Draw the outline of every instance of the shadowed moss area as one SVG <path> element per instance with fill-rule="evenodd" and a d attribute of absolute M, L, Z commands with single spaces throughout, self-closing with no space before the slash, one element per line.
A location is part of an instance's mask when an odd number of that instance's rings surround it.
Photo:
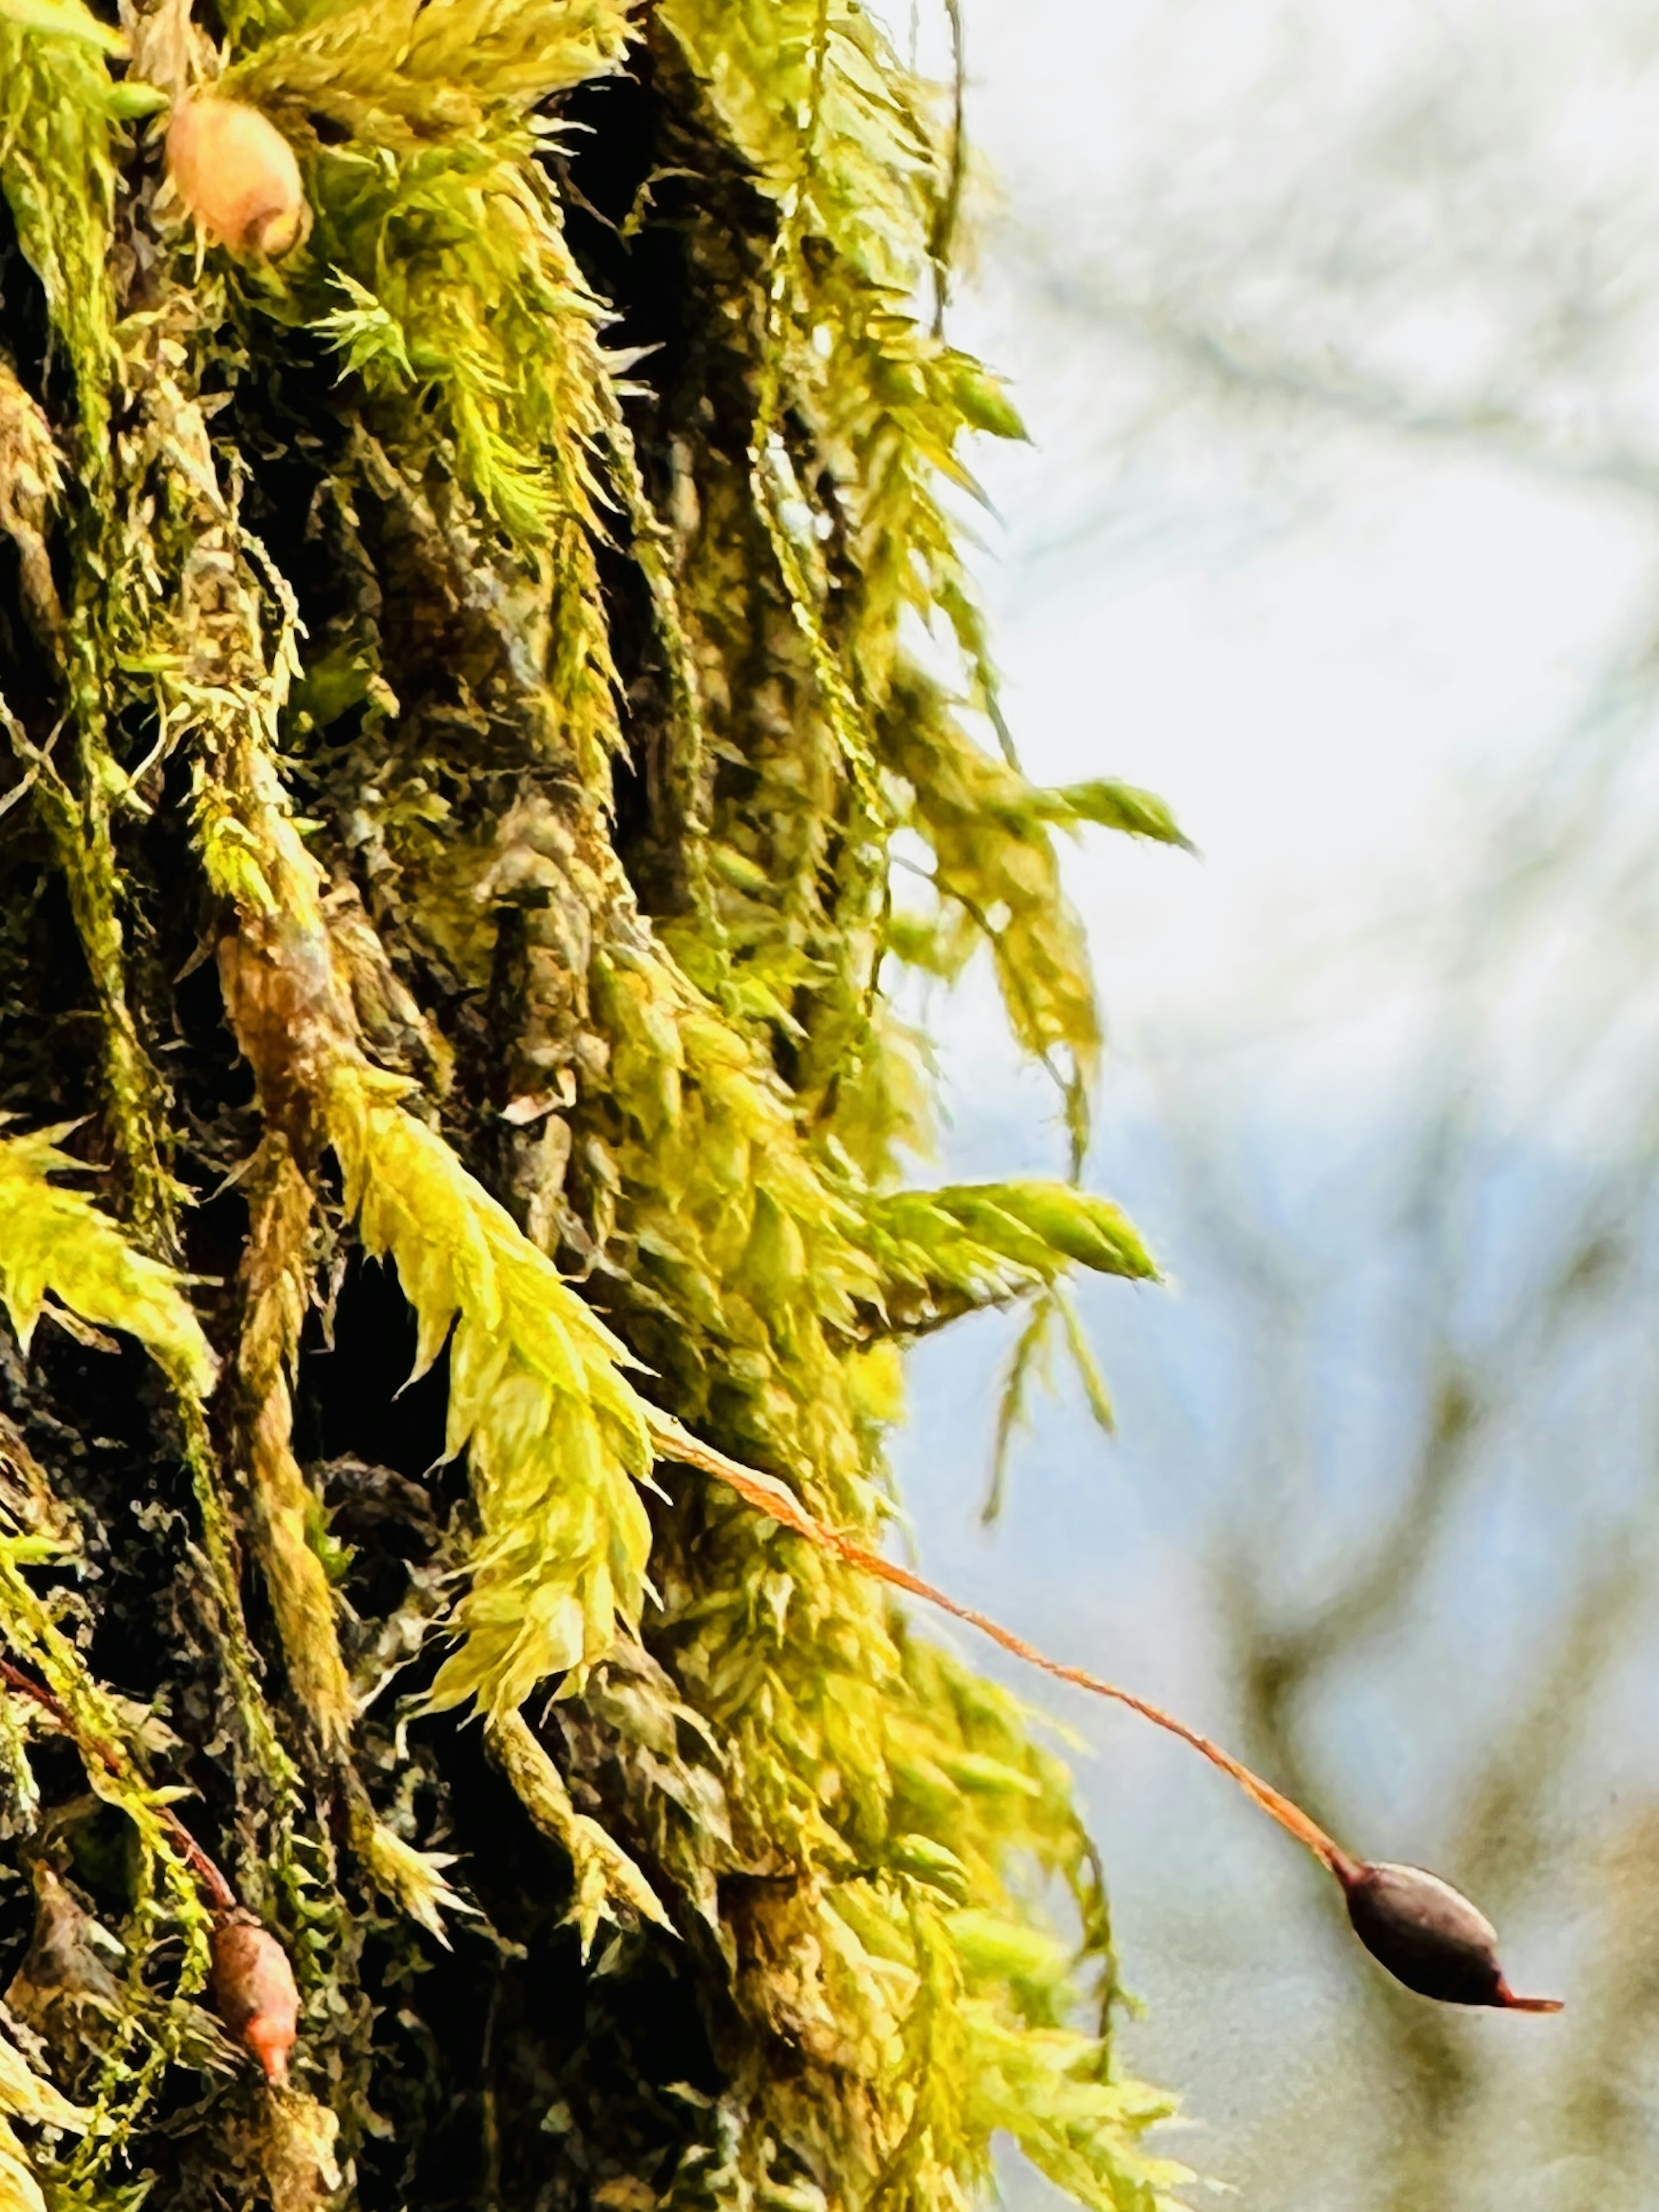
<path fill-rule="evenodd" d="M 910 78 L 867 16 L 837 0 L 495 0 L 151 8 L 119 28 L 74 0 L 0 3 L 0 1644 L 55 1703 L 0 1702 L 1 1911 L 19 2083 L 1 2089 L 0 2161 L 24 2203 L 403 2206 L 954 2206 L 987 2187 L 999 2133 L 1085 2205 L 1148 2212 L 1184 2178 L 1144 2140 L 1170 2103 L 1114 2067 L 1110 1931 L 1100 1872 L 1060 1763 L 1017 1703 L 926 1638 L 856 1572 L 653 1451 L 665 1416 L 787 1481 L 822 1519 L 876 1542 L 896 1507 L 883 1455 L 908 1340 L 991 1304 L 1026 1309 L 1025 1367 L 1055 1324 L 1110 1412 L 1066 1293 L 1072 1269 L 1153 1275 L 1132 1224 L 1078 1184 L 1101 1029 L 1081 932 L 1060 887 L 1057 831 L 1181 838 L 1158 800 L 1117 785 L 1033 786 L 1007 746 L 961 542 L 972 434 L 1019 434 L 1007 395 L 935 326 L 961 167 L 949 93 Z M 887 996 L 906 965 L 951 981 L 981 951 L 1071 1133 L 1073 1180 L 912 1189 L 932 1103 L 927 1052 Z M 305 219 L 234 232 L 299 240 L 275 263 L 219 244 L 201 176 L 167 177 L 168 115 L 209 99 L 254 111 L 298 158 Z M 214 2020 L 206 1994 L 211 1917 L 179 1820 L 290 1955 L 302 2002 L 290 2084 L 267 2087 Z"/>

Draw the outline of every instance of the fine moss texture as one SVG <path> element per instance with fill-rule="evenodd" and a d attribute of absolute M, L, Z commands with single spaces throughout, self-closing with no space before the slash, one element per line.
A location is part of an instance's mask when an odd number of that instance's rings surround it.
<path fill-rule="evenodd" d="M 0 0 L 0 1650 L 49 1699 L 0 1694 L 0 1934 L 17 1960 L 0 2047 L 0 2204 L 450 2208 L 946 2212 L 986 2189 L 998 2134 L 1097 2212 L 1152 2212 L 1182 2179 L 1144 2139 L 1170 2104 L 1115 2067 L 1108 1911 L 1065 1771 L 1011 1695 L 977 1677 L 865 1578 L 695 1471 L 653 1464 L 666 1419 L 786 1482 L 820 1520 L 878 1546 L 896 1505 L 883 1455 L 908 1340 L 988 1304 L 1026 1310 L 1008 1417 L 1045 1333 L 1059 1326 L 1109 1415 L 1066 1291 L 1072 1270 L 1153 1275 L 1133 1226 L 1077 1183 L 1101 1029 L 1081 932 L 1060 887 L 1057 832 L 1181 838 L 1155 798 L 1109 782 L 1038 788 L 1007 747 L 962 544 L 974 434 L 1019 434 L 1006 393 L 938 327 L 963 163 L 951 93 L 916 82 L 847 0 L 225 0 L 91 13 L 80 0 Z M 931 1078 L 888 993 L 906 966 L 952 980 L 979 951 L 993 963 L 1014 1039 L 1054 1076 L 1073 1179 L 921 1189 Z M 279 262 L 229 251 L 166 175 L 169 112 L 208 97 L 256 110 L 297 155 L 307 208 Z M 210 1924 L 191 1837 L 287 1947 L 303 2000 L 292 2085 L 272 2091 L 219 2032 L 205 1999 Z"/>

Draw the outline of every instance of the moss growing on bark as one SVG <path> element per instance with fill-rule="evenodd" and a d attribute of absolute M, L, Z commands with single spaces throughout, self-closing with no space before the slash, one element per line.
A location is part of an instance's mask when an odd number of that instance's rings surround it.
<path fill-rule="evenodd" d="M 157 5 L 106 21 L 73 0 L 0 0 L 0 713 L 12 761 L 0 804 L 0 1646 L 50 1701 L 6 1698 L 1 1929 L 24 1960 L 8 2002 L 24 2059 L 0 2048 L 0 2186 L 23 2202 L 303 2204 L 951 2207 L 986 2185 L 999 2130 L 1086 2205 L 1152 2208 L 1179 2179 L 1142 2142 L 1168 2103 L 1113 2067 L 1110 1937 L 1099 1874 L 1062 1770 L 1010 1696 L 974 1676 L 853 1571 L 696 1473 L 652 1466 L 667 1421 L 785 1480 L 813 1513 L 867 1543 L 894 1510 L 883 1454 L 908 1339 L 990 1303 L 1062 1313 L 1067 1270 L 1152 1271 L 1122 1216 L 1064 1182 L 905 1189 L 927 1115 L 926 1047 L 896 1020 L 883 986 L 905 962 L 950 977 L 988 948 L 1016 1039 L 1054 1071 L 1079 1157 L 1099 1027 L 1081 934 L 1060 891 L 1053 836 L 1089 823 L 1177 841 L 1157 801 L 1114 785 L 1040 789 L 979 738 L 1000 719 L 948 490 L 969 491 L 966 439 L 1019 429 L 995 379 L 936 333 L 929 293 L 960 180 L 951 110 L 846 0 L 425 0 Z M 163 165 L 167 111 L 191 98 L 245 103 L 295 150 L 307 211 L 277 263 L 213 244 Z M 180 1820 L 288 1948 L 302 2002 L 291 2086 L 267 2088 L 204 2010 L 210 1912 Z M 932 859 L 914 911 L 895 905 L 896 833 Z"/>

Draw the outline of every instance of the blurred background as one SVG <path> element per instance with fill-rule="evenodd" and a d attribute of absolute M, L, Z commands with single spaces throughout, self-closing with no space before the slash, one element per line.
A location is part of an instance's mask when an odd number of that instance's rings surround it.
<path fill-rule="evenodd" d="M 1126 1206 L 1171 1273 L 1166 1290 L 1091 1282 L 1080 1301 L 1120 1423 L 1103 1438 L 1062 1357 L 1014 1438 L 990 1526 L 991 1437 L 1022 1316 L 987 1317 L 921 1346 L 897 1467 L 925 1569 L 1051 1650 L 1165 1702 L 1260 1765 L 1358 1852 L 1435 1867 L 1498 1921 L 1514 1985 L 1569 1999 L 1559 2020 L 1443 2012 L 1395 1990 L 1346 1936 L 1334 1887 L 1212 1771 L 1124 1714 L 1022 1680 L 1016 1685 L 1066 1728 L 1111 1879 L 1124 1977 L 1146 2008 L 1121 2034 L 1126 2064 L 1183 2089 L 1192 2123 L 1169 2148 L 1271 2212 L 1603 2212 L 1659 2205 L 1659 13 L 1612 0 L 963 0 L 976 265 L 958 280 L 950 333 L 1010 375 L 1034 444 L 984 453 L 983 575 L 1015 740 L 1038 781 L 1120 775 L 1166 797 L 1202 858 L 1100 836 L 1073 856 L 1112 1028 L 1088 1181 Z M 1065 1140 L 1044 1080 L 1016 1068 L 983 975 L 926 1012 L 942 1038 L 946 1176 L 1065 1172 Z M 949 21 L 891 0 L 896 31 L 935 71 L 949 65 Z M 1010 2201 L 1036 2212 L 1044 2185 L 1010 2170 Z"/>

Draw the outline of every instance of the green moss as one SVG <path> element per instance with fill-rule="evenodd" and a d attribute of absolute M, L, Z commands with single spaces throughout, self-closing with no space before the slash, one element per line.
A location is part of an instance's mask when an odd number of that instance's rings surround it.
<path fill-rule="evenodd" d="M 222 93 L 260 107 L 297 149 L 313 222 L 275 267 L 201 246 L 166 196 L 113 33 L 0 6 L 0 173 L 46 335 L 0 394 L 0 520 L 20 551 L 13 630 L 32 635 L 41 691 L 7 708 L 26 795 L 0 822 L 11 869 L 54 868 L 88 980 L 102 1080 L 91 1095 L 65 1018 L 0 1074 L 39 1124 L 90 1111 L 84 1143 L 121 1169 L 94 1206 L 45 1134 L 0 1139 L 24 1200 L 0 1222 L 0 1285 L 25 1350 L 42 1294 L 153 1349 L 173 1388 L 127 1408 L 158 1496 L 140 1512 L 100 1474 L 96 1386 L 38 1364 L 8 1386 L 82 1549 L 20 1534 L 0 1563 L 0 1630 L 70 1709 L 137 1750 L 145 1729 L 203 1792 L 195 1819 L 293 1952 L 305 2002 L 295 2102 L 258 2106 L 244 2083 L 177 2114 L 204 1948 L 202 1902 L 140 1783 L 115 1796 L 139 1850 L 115 1897 L 132 1972 L 98 2063 L 115 2130 L 36 2162 L 57 2188 L 153 2183 L 169 2203 L 319 2201 L 348 2158 L 364 2204 L 808 2203 L 944 2212 L 986 2186 L 999 2131 L 1086 2205 L 1152 2208 L 1180 2180 L 1143 2141 L 1169 2103 L 1113 2070 L 1110 1937 L 1097 1869 L 1062 1770 L 1017 1705 L 923 1638 L 854 1570 L 683 1473 L 655 1487 L 651 1438 L 675 1419 L 788 1480 L 812 1511 L 873 1544 L 895 1509 L 883 1452 L 910 1338 L 986 1305 L 1026 1303 L 1030 1353 L 1056 1319 L 1108 1411 L 1064 1288 L 1073 1267 L 1146 1279 L 1153 1262 L 1117 1210 L 1061 1182 L 907 1188 L 899 1163 L 926 1139 L 927 1056 L 884 996 L 889 960 L 952 977 L 987 948 L 1018 1043 L 1054 1071 L 1080 1158 L 1100 1018 L 1053 838 L 1087 824 L 1179 842 L 1157 799 L 1107 782 L 1044 791 L 973 736 L 997 701 L 953 502 L 973 496 L 966 439 L 1020 434 L 1009 398 L 919 307 L 954 217 L 961 149 L 938 101 L 842 0 L 544 0 L 292 6 L 227 5 Z M 393 1330 L 362 1269 L 391 1263 L 442 1419 L 386 1404 L 361 1435 Z M 926 909 L 896 913 L 889 841 L 906 829 L 933 855 Z M 42 993 L 46 936 L 0 939 L 7 1003 Z M 52 1624 L 63 1576 L 114 1576 L 87 1607 L 90 1657 Z M 90 1814 L 51 1802 L 32 1846 L 67 1871 Z M 205 54 L 148 26 L 140 49 L 171 82 Z M 327 1279 L 331 1351 L 304 1302 Z M 285 1162 L 279 1236 L 264 1174 Z"/>

